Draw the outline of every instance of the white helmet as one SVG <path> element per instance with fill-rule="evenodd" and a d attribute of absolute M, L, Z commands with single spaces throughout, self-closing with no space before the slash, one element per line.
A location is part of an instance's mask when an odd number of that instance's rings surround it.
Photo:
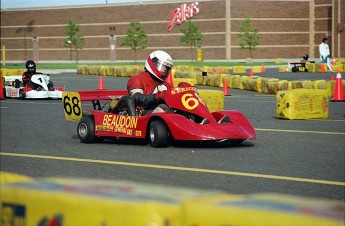
<path fill-rule="evenodd" d="M 165 81 L 165 80 L 168 76 L 172 67 L 173 67 L 173 62 L 171 56 L 167 53 L 163 51 L 159 50 L 152 52 L 148 57 L 145 64 L 145 68 L 160 81 Z"/>

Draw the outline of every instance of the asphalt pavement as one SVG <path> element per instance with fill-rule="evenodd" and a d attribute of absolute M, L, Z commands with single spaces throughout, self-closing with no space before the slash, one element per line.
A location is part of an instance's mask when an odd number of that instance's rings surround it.
<path fill-rule="evenodd" d="M 223 190 L 233 194 L 281 193 L 341 200 L 345 200 L 345 102 L 329 102 L 329 118 L 320 120 L 285 120 L 275 118 L 276 106 L 275 96 L 246 90 L 230 89 L 231 96 L 225 96 L 225 109 L 232 109 L 241 111 L 253 125 L 257 133 L 257 140 L 246 141 L 240 146 L 226 145 L 207 146 L 195 144 L 178 144 L 160 150 L 140 142 L 121 140 L 108 140 L 99 144 L 84 144 L 79 141 L 76 131 L 77 122 L 65 121 L 61 100 L 23 100 L 9 99 L 0 101 L 1 119 L 1 143 L 0 162 L 1 170 L 18 173 L 38 178 L 43 177 L 72 177 L 117 180 L 122 179 L 153 184 L 165 184 L 184 187 L 199 188 L 211 190 Z M 55 85 L 65 87 L 67 91 L 98 89 L 99 76 L 81 75 L 71 72 L 63 73 L 51 73 L 51 78 Z M 292 80 L 328 80 L 333 73 L 280 73 L 273 68 L 257 75 Z M 128 78 L 104 77 L 105 89 L 125 89 Z M 86 103 L 83 107 L 92 107 Z M 203 89 L 208 87 L 197 87 Z"/>

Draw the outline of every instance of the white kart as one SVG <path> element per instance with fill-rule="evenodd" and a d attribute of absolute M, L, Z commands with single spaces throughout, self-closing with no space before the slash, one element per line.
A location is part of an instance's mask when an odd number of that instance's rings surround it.
<path fill-rule="evenodd" d="M 3 76 L 4 92 L 4 96 L 7 98 L 35 99 L 62 99 L 62 94 L 64 90 L 62 87 L 54 87 L 52 82 L 50 80 L 49 76 L 45 74 L 36 74 L 32 76 L 31 81 L 33 83 L 37 86 L 37 89 L 33 89 L 28 85 L 23 88 L 22 76 Z"/>

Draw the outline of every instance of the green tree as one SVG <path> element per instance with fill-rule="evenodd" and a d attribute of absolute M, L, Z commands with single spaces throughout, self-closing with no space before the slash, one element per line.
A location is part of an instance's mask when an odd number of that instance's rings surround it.
<path fill-rule="evenodd" d="M 141 24 L 138 22 L 130 22 L 129 27 L 127 30 L 127 31 L 126 35 L 121 43 L 121 46 L 127 46 L 134 50 L 135 54 L 135 63 L 137 60 L 137 51 L 147 48 L 147 35 L 145 31 L 143 29 L 142 31 Z"/>
<path fill-rule="evenodd" d="M 255 50 L 257 45 L 259 44 L 259 41 L 260 39 L 258 35 L 258 29 L 254 27 L 252 27 L 250 18 L 245 18 L 244 21 L 242 21 L 240 29 L 238 36 L 240 40 L 239 46 L 240 44 L 241 49 L 249 49 L 250 57 L 253 58 L 253 50 Z"/>
<path fill-rule="evenodd" d="M 202 41 L 203 36 L 199 28 L 195 22 L 189 20 L 189 21 L 186 22 L 186 26 L 185 29 L 181 29 L 181 33 L 183 34 L 180 39 L 180 41 L 189 45 L 190 45 L 191 49 L 191 55 L 192 61 L 193 63 L 194 56 L 193 52 L 195 53 L 196 46 L 197 47 L 201 47 Z"/>
<path fill-rule="evenodd" d="M 80 26 L 71 20 L 68 20 L 68 24 L 67 25 L 64 29 L 64 32 L 67 37 L 64 41 L 64 47 L 69 48 L 70 50 L 70 60 L 72 60 L 72 51 L 73 49 L 76 53 L 76 62 L 78 65 L 78 50 L 83 48 L 84 44 L 84 38 L 80 33 Z"/>

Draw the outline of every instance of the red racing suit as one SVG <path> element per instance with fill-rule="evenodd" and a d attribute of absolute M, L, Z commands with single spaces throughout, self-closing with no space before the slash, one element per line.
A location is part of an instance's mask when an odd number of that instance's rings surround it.
<path fill-rule="evenodd" d="M 135 105 L 144 108 L 150 107 L 149 108 L 157 106 L 160 102 L 160 98 L 157 96 L 161 96 L 162 91 L 165 91 L 172 86 L 166 82 L 161 82 L 156 79 L 152 76 L 151 76 L 149 72 L 145 71 L 137 75 L 131 77 L 128 81 L 127 85 L 127 89 L 130 95 L 134 101 Z"/>

